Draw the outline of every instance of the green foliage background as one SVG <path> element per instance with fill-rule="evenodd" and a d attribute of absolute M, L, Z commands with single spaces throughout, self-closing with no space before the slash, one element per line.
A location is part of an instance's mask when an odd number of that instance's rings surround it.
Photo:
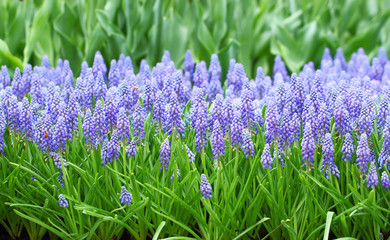
<path fill-rule="evenodd" d="M 231 57 L 243 63 L 249 75 L 253 77 L 257 66 L 262 66 L 267 74 L 271 71 L 275 54 L 281 55 L 290 71 L 298 71 L 307 61 L 313 61 L 318 65 L 325 46 L 330 47 L 333 53 L 337 47 L 341 46 L 347 56 L 362 46 L 372 58 L 381 45 L 390 51 L 390 1 L 382 0 L 332 0 L 328 1 L 322 0 L 315 1 L 301 0 L 267 0 L 263 1 L 253 0 L 214 0 L 210 1 L 194 0 L 143 0 L 131 1 L 112 0 L 108 1 L 98 0 L 58 0 L 54 1 L 34 0 L 1 0 L 0 5 L 0 64 L 6 64 L 15 67 L 27 63 L 39 64 L 43 55 L 47 55 L 53 65 L 59 57 L 69 59 L 72 68 L 78 73 L 82 60 L 87 60 L 90 64 L 96 50 L 100 50 L 107 62 L 123 53 L 130 55 L 137 65 L 144 57 L 150 65 L 159 61 L 164 50 L 169 50 L 174 61 L 181 66 L 187 48 L 191 49 L 196 60 L 209 60 L 212 53 L 218 53 L 225 72 Z"/>

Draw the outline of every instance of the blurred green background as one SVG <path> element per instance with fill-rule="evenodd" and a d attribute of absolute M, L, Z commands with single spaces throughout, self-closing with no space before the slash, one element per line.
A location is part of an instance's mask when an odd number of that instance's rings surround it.
<path fill-rule="evenodd" d="M 325 47 L 330 47 L 332 54 L 341 45 L 347 58 L 361 46 L 371 58 L 376 54 L 379 47 L 384 46 L 388 53 L 390 49 L 390 0 L 332 0 L 328 1 L 296 0 L 212 0 L 208 1 L 198 0 L 130 0 L 126 1 L 116 0 L 105 1 L 99 0 L 60 0 L 56 1 L 46 0 L 0 0 L 0 65 L 6 64 L 12 67 L 21 66 L 26 63 L 39 64 L 43 55 L 48 55 L 52 65 L 60 58 L 69 59 L 72 67 L 77 74 L 82 61 L 86 60 L 91 64 L 95 51 L 100 49 L 108 65 L 110 59 L 119 57 L 120 53 L 130 55 L 137 66 L 144 57 L 149 64 L 154 64 L 161 59 L 164 50 L 168 50 L 179 68 L 182 64 L 186 49 L 190 49 L 195 59 L 208 62 L 212 53 L 218 53 L 224 71 L 228 70 L 229 58 L 234 58 L 243 63 L 249 76 L 254 77 L 257 66 L 262 66 L 267 74 L 271 73 L 274 56 L 280 54 L 291 72 L 297 72 L 307 61 L 313 61 L 318 66 Z"/>

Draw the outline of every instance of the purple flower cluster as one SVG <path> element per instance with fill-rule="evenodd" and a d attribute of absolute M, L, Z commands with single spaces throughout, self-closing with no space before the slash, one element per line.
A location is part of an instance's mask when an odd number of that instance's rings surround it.
<path fill-rule="evenodd" d="M 161 165 L 160 170 L 165 169 L 166 171 L 168 170 L 168 166 L 170 161 L 171 155 L 170 143 L 168 137 L 162 142 L 160 149 L 160 163 Z"/>
<path fill-rule="evenodd" d="M 201 177 L 200 191 L 203 197 L 203 198 L 207 199 L 208 198 L 212 198 L 212 189 L 210 184 L 205 174 L 202 174 Z"/>
<path fill-rule="evenodd" d="M 69 206 L 68 202 L 62 194 L 59 194 L 58 199 L 59 199 L 58 202 L 60 207 L 69 207 Z"/>
<path fill-rule="evenodd" d="M 348 63 L 340 48 L 334 57 L 327 48 L 321 61 L 320 69 L 316 69 L 313 62 L 305 64 L 301 72 L 289 76 L 285 64 L 280 56 L 275 57 L 275 62 L 270 76 L 266 76 L 262 68 L 258 66 L 255 79 L 251 80 L 242 64 L 232 58 L 226 77 L 226 91 L 222 89 L 224 78 L 218 55 L 212 54 L 209 66 L 205 61 L 195 62 L 191 52 L 187 51 L 184 61 L 184 69 L 177 69 L 169 52 L 165 51 L 160 62 L 153 67 L 144 60 L 140 63 L 139 72 L 135 72 L 131 58 L 122 54 L 118 59 L 105 59 L 111 64 L 107 67 L 101 52 L 96 52 L 92 65 L 83 61 L 79 76 L 73 74 L 68 60 L 59 59 L 56 66 L 51 66 L 47 57 L 43 57 L 41 66 L 26 65 L 23 69 L 16 68 L 11 81 L 7 66 L 0 66 L 0 151 L 4 153 L 8 136 L 4 136 L 6 132 L 21 139 L 35 142 L 42 152 L 59 157 L 69 144 L 82 138 L 82 142 L 92 148 L 101 148 L 101 159 L 103 165 L 118 159 L 121 145 L 126 147 L 127 157 L 134 157 L 152 134 L 170 135 L 207 156 L 210 148 L 214 159 L 221 159 L 232 145 L 238 152 L 240 148 L 246 157 L 255 157 L 255 142 L 265 135 L 266 144 L 261 159 L 264 168 L 271 168 L 273 161 L 270 148 L 277 147 L 281 160 L 293 152 L 293 148 L 301 146 L 302 160 L 308 168 L 322 156 L 321 170 L 327 178 L 330 173 L 339 177 L 336 142 L 342 141 L 341 156 L 344 161 L 355 162 L 362 175 L 367 174 L 367 182 L 374 187 L 376 183 L 372 168 L 368 171 L 369 162 L 376 166 L 375 172 L 381 177 L 382 185 L 386 188 L 388 178 L 385 172 L 390 166 L 390 120 L 389 109 L 390 63 L 383 48 L 371 62 L 362 49 L 352 55 Z M 161 169 L 167 170 L 171 157 L 170 143 L 167 137 L 161 145 L 160 154 Z M 191 163 L 195 160 L 195 154 L 185 145 L 185 150 Z M 374 151 L 378 146 L 372 139 L 379 142 L 382 147 L 377 160 Z"/>
<path fill-rule="evenodd" d="M 129 207 L 132 202 L 132 198 L 133 200 L 132 194 L 127 190 L 125 186 L 122 186 L 121 189 L 121 194 L 120 196 L 121 204 L 127 204 Z"/>

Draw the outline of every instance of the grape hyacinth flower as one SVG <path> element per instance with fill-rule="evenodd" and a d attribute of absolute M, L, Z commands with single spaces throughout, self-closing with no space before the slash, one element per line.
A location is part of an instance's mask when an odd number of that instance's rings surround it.
<path fill-rule="evenodd" d="M 251 138 L 251 133 L 247 130 L 249 129 L 244 129 L 243 133 L 242 148 L 244 152 L 246 158 L 250 157 L 254 157 L 255 152 L 254 149 L 254 145 Z"/>
<path fill-rule="evenodd" d="M 200 190 L 203 197 L 203 198 L 207 199 L 208 198 L 212 198 L 212 189 L 210 184 L 205 175 L 206 174 L 202 174 L 201 177 L 201 179 Z"/>
<path fill-rule="evenodd" d="M 116 88 L 114 87 L 115 88 L 110 88 L 108 92 L 107 91 L 106 99 L 104 103 L 104 111 L 106 123 L 106 126 L 109 128 L 113 128 L 111 127 L 116 126 L 117 121 L 118 103 L 116 96 Z"/>
<path fill-rule="evenodd" d="M 224 135 L 222 131 L 221 126 L 217 118 L 214 122 L 212 135 L 211 138 L 212 149 L 213 155 L 213 159 L 218 160 L 219 162 L 219 157 L 222 156 L 223 158 L 225 151 L 225 147 Z"/>
<path fill-rule="evenodd" d="M 20 113 L 18 103 L 17 97 L 14 95 L 12 95 L 9 101 L 8 113 L 8 117 L 9 127 L 16 131 L 17 131 L 20 125 L 19 118 Z"/>
<path fill-rule="evenodd" d="M 382 186 L 384 187 L 386 191 L 387 191 L 387 190 L 390 186 L 389 176 L 388 175 L 386 171 L 383 171 L 381 177 Z"/>
<path fill-rule="evenodd" d="M 74 92 L 70 95 L 69 99 L 68 104 L 66 111 L 67 112 L 66 116 L 68 131 L 71 134 L 71 136 L 74 131 L 78 130 L 78 118 L 80 111 L 80 106 L 78 102 L 76 100 L 76 95 Z"/>
<path fill-rule="evenodd" d="M 118 86 L 121 80 L 121 78 L 119 70 L 117 66 L 116 60 L 112 59 L 111 62 L 110 68 L 108 76 L 109 84 L 110 87 L 114 86 Z M 98 74 L 98 76 L 100 72 L 101 73 L 100 71 Z"/>
<path fill-rule="evenodd" d="M 90 145 L 95 145 L 96 143 L 96 126 L 90 109 L 88 108 L 86 112 L 83 124 L 83 131 L 85 139 L 85 142 Z"/>
<path fill-rule="evenodd" d="M 103 165 L 112 163 L 113 159 L 118 160 L 118 159 L 120 148 L 118 137 L 118 133 L 117 130 L 114 130 L 110 140 L 107 144 L 106 142 L 106 146 L 102 148 L 101 152 L 102 158 L 102 167 Z"/>
<path fill-rule="evenodd" d="M 217 94 L 210 108 L 210 112 L 208 118 L 209 127 L 209 131 L 212 132 L 213 130 L 213 125 L 215 120 L 218 120 L 222 129 L 223 132 L 227 131 L 226 130 L 226 122 L 224 117 L 223 108 L 223 97 L 221 94 Z"/>
<path fill-rule="evenodd" d="M 54 163 L 58 169 L 62 172 L 62 164 L 65 168 L 67 166 L 66 159 L 63 158 L 62 155 L 59 154 L 54 152 L 50 152 L 50 156 L 51 156 L 54 162 Z"/>
<path fill-rule="evenodd" d="M 378 176 L 375 165 L 374 163 L 371 163 L 367 176 L 367 187 L 370 188 L 374 188 L 374 186 L 378 186 L 379 182 Z"/>
<path fill-rule="evenodd" d="M 189 148 L 185 143 L 186 151 L 187 155 L 189 159 L 189 163 L 194 162 L 195 160 L 195 155 Z"/>
<path fill-rule="evenodd" d="M 7 147 L 5 143 L 4 142 L 4 133 L 6 129 L 6 122 L 3 111 L 0 107 L 0 153 L 4 153 L 4 147 Z"/>
<path fill-rule="evenodd" d="M 171 155 L 170 144 L 168 137 L 162 142 L 160 149 L 160 161 L 161 165 L 160 170 L 165 169 L 167 172 Z"/>
<path fill-rule="evenodd" d="M 241 146 L 243 139 L 243 126 L 240 112 L 236 110 L 233 115 L 233 120 L 230 126 L 230 130 L 231 136 L 232 144 L 235 144 L 237 148 L 238 147 Z"/>
<path fill-rule="evenodd" d="M 135 107 L 135 109 L 133 115 L 133 119 L 134 135 L 132 136 L 139 138 L 137 139 L 142 139 L 145 133 L 144 124 L 145 118 L 144 109 L 143 109 L 140 101 L 138 101 Z"/>
<path fill-rule="evenodd" d="M 117 127 L 119 135 L 119 140 L 124 140 L 129 139 L 130 135 L 130 123 L 128 118 L 123 107 L 122 106 L 119 110 L 117 118 Z"/>
<path fill-rule="evenodd" d="M 273 164 L 273 157 L 271 155 L 270 149 L 270 145 L 267 143 L 264 147 L 261 157 L 261 161 L 263 165 L 263 168 L 267 168 L 271 170 L 272 169 L 271 165 Z"/>
<path fill-rule="evenodd" d="M 106 137 L 107 133 L 107 124 L 105 112 L 103 111 L 103 107 L 101 102 L 99 99 L 96 103 L 96 106 L 94 111 L 93 120 L 92 119 L 94 126 L 97 128 L 95 128 L 98 140 L 101 141 Z"/>
<path fill-rule="evenodd" d="M 367 172 L 368 163 L 370 158 L 370 150 L 368 144 L 367 136 L 364 132 L 360 137 L 360 138 L 356 152 L 357 157 L 356 161 L 360 171 L 364 174 Z"/>
<path fill-rule="evenodd" d="M 323 159 L 321 167 L 321 170 L 327 179 L 329 179 L 329 172 L 339 178 L 340 177 L 340 173 L 335 163 L 334 162 L 334 148 L 332 138 L 330 133 L 326 133 L 322 146 L 323 154 Z"/>
<path fill-rule="evenodd" d="M 350 133 L 347 133 L 345 136 L 345 137 L 342 149 L 341 150 L 342 154 L 342 158 L 346 163 L 348 159 L 351 163 L 352 161 L 352 155 L 354 152 L 354 150 L 353 139 Z"/>
<path fill-rule="evenodd" d="M 12 90 L 14 95 L 18 97 L 18 99 L 21 99 L 23 97 L 23 93 L 24 87 L 23 85 L 21 73 L 19 68 L 17 66 L 15 69 L 14 76 L 12 82 Z"/>
<path fill-rule="evenodd" d="M 177 177 L 178 181 L 180 176 L 180 171 L 181 170 L 177 169 L 177 174 L 176 172 Z M 172 175 L 170 179 L 171 180 L 175 179 L 174 178 L 174 173 L 172 173 Z"/>
<path fill-rule="evenodd" d="M 158 126 L 160 130 L 161 129 L 163 128 L 163 123 L 165 122 L 166 118 L 165 107 L 165 103 L 162 91 L 158 91 L 156 94 L 156 97 L 155 102 L 153 106 L 153 120 L 156 127 L 157 128 Z M 155 130 L 158 131 L 158 129 Z"/>
<path fill-rule="evenodd" d="M 95 83 L 94 86 L 94 91 L 95 99 L 96 101 L 101 99 L 101 97 L 104 101 L 106 96 L 107 90 L 107 86 L 103 77 L 102 73 L 100 72 L 98 72 L 97 78 Z"/>
<path fill-rule="evenodd" d="M 267 143 L 271 143 L 272 140 L 275 141 L 277 137 L 279 130 L 279 117 L 276 106 L 272 100 L 267 104 L 266 109 L 265 117 L 266 123 L 266 133 L 265 131 L 266 141 Z"/>
<path fill-rule="evenodd" d="M 385 146 L 383 146 L 379 155 L 378 160 L 379 169 L 382 169 L 383 166 L 388 167 L 389 161 L 388 161 L 390 157 L 388 153 L 388 151 L 387 151 Z"/>
<path fill-rule="evenodd" d="M 54 137 L 53 132 L 53 128 L 51 119 L 50 114 L 48 114 L 46 113 L 43 124 L 41 134 L 40 132 L 39 141 L 42 153 L 43 152 L 47 152 L 51 149 L 53 148 L 53 139 Z"/>
<path fill-rule="evenodd" d="M 136 141 L 133 140 L 131 141 L 130 142 L 126 149 L 126 152 L 129 158 L 132 157 L 134 157 L 136 155 L 137 151 Z"/>
<path fill-rule="evenodd" d="M 189 73 L 189 74 L 191 81 L 193 78 L 194 66 L 194 64 L 195 66 L 194 61 L 192 57 L 191 51 L 188 49 L 185 56 L 184 62 L 183 66 L 184 64 L 184 71 Z"/>
<path fill-rule="evenodd" d="M 195 132 L 195 138 L 196 148 L 198 152 L 201 152 L 204 147 L 207 143 L 207 104 L 204 98 L 204 94 L 203 89 L 197 88 L 198 89 L 194 89 L 194 97 L 191 108 L 191 115 L 192 127 L 194 128 Z"/>
<path fill-rule="evenodd" d="M 62 194 L 59 194 L 58 199 L 60 200 L 58 200 L 60 208 L 61 207 L 69 207 L 69 206 L 68 202 Z"/>
<path fill-rule="evenodd" d="M 170 98 L 170 102 L 167 106 L 167 117 L 165 121 L 165 126 L 167 130 L 169 133 L 176 132 L 178 132 L 175 134 L 179 135 L 180 132 L 182 136 L 183 134 L 184 136 L 184 128 L 185 128 L 183 120 L 181 118 L 182 110 L 178 101 L 178 97 L 177 97 L 176 93 L 172 93 L 171 97 Z"/>
<path fill-rule="evenodd" d="M 132 194 L 127 190 L 125 186 L 122 186 L 121 189 L 121 194 L 120 196 L 121 204 L 127 204 L 129 207 L 132 202 L 132 198 L 133 200 Z"/>
<path fill-rule="evenodd" d="M 251 129 L 251 125 L 252 125 L 254 121 L 254 117 L 253 98 L 252 91 L 248 90 L 249 89 L 246 89 L 242 90 L 241 96 L 242 102 L 241 100 L 242 106 L 241 104 L 242 120 L 243 122 L 245 127 L 249 130 Z"/>
<path fill-rule="evenodd" d="M 307 169 L 308 171 L 311 164 L 314 163 L 314 159 L 315 143 L 313 134 L 310 123 L 306 123 L 303 134 L 302 143 L 301 142 L 302 150 L 302 160 L 307 167 Z"/>
<path fill-rule="evenodd" d="M 67 136 L 68 138 L 68 133 L 66 124 L 65 119 L 64 117 L 60 116 L 57 121 L 57 124 L 56 124 L 54 136 L 52 140 L 53 147 L 52 151 L 60 150 L 60 151 L 64 149 L 66 144 Z"/>
<path fill-rule="evenodd" d="M 32 114 L 28 99 L 25 96 L 22 101 L 22 106 L 19 117 L 20 129 L 20 131 L 24 136 L 27 139 L 31 138 L 33 133 L 33 123 Z"/>

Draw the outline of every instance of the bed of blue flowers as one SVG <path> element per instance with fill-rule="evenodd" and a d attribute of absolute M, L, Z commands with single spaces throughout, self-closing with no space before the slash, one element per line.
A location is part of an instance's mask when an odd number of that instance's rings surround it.
<path fill-rule="evenodd" d="M 281 58 L 276 56 L 272 76 L 264 76 L 262 68 L 258 67 L 255 79 L 249 79 L 242 64 L 232 59 L 226 76 L 215 53 L 208 64 L 204 60 L 196 63 L 188 50 L 181 69 L 171 60 L 169 52 L 165 52 L 160 63 L 150 67 L 144 60 L 135 72 L 131 57 L 122 55 L 107 66 L 99 51 L 91 65 L 84 61 L 79 76 L 73 73 L 67 60 L 58 60 L 57 66 L 50 66 L 48 58 L 43 58 L 41 66 L 26 65 L 23 70 L 0 67 L 0 143 L 2 155 L 0 159 L 0 222 L 11 238 L 18 238 L 25 231 L 31 239 L 39 240 L 45 237 L 65 239 L 327 239 L 387 239 L 390 235 L 389 155 L 390 145 L 390 62 L 383 48 L 371 61 L 360 48 L 348 62 L 339 48 L 333 58 L 329 50 L 325 49 L 321 64 L 317 69 L 311 61 L 300 72 L 289 75 Z"/>

